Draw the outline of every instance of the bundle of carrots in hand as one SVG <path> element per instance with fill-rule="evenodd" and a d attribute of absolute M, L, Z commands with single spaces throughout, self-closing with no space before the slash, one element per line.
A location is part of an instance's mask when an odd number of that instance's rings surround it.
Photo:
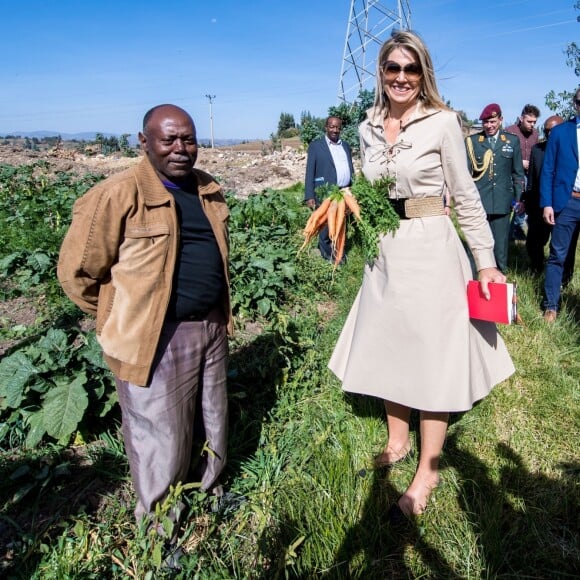
<path fill-rule="evenodd" d="M 346 219 L 349 212 L 355 217 L 352 232 L 352 241 L 360 247 L 365 260 L 371 267 L 379 254 L 379 245 L 381 237 L 389 232 L 394 233 L 399 226 L 399 217 L 389 200 L 390 191 L 395 182 L 393 177 L 385 176 L 371 182 L 362 174 L 355 177 L 351 186 L 341 189 L 337 186 L 323 185 L 316 190 L 318 196 L 324 199 L 320 206 L 313 212 L 304 229 L 305 241 L 300 250 L 305 248 L 327 223 L 330 237 L 332 241 L 335 267 L 343 258 L 346 241 Z"/>
<path fill-rule="evenodd" d="M 346 220 L 348 212 L 352 213 L 357 221 L 361 220 L 359 204 L 348 188 L 341 189 L 337 186 L 332 186 L 328 195 L 311 215 L 303 232 L 305 240 L 300 250 L 304 249 L 319 233 L 324 226 L 328 224 L 329 236 L 331 241 L 335 267 L 340 263 L 344 255 L 346 240 Z"/>

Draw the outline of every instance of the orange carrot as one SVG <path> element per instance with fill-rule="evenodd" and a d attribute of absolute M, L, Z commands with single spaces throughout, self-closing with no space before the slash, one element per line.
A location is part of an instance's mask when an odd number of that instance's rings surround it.
<path fill-rule="evenodd" d="M 317 209 L 316 211 L 320 211 L 326 213 L 327 210 L 329 205 L 330 205 L 331 200 L 328 196 L 327 198 L 325 198 Z"/>
<path fill-rule="evenodd" d="M 329 237 L 332 242 L 335 239 L 336 233 L 336 217 L 338 209 L 338 205 L 336 201 L 333 200 L 330 204 L 328 208 L 327 217 L 329 233 Z"/>
<path fill-rule="evenodd" d="M 340 230 L 337 236 L 335 247 L 335 257 L 334 264 L 335 266 L 339 265 L 343 257 L 346 243 L 346 220 L 343 220 Z"/>
<path fill-rule="evenodd" d="M 337 203 L 337 208 L 335 222 L 334 233 L 334 237 L 330 236 L 330 227 L 329 230 L 329 236 L 334 245 L 336 245 L 336 241 L 339 234 L 345 221 L 346 213 L 346 204 L 343 196 Z"/>
<path fill-rule="evenodd" d="M 330 199 L 326 198 L 322 203 L 310 216 L 303 231 L 303 235 L 305 236 L 305 240 L 300 250 L 304 249 L 319 232 L 327 221 L 328 214 L 327 210 L 330 205 Z"/>
<path fill-rule="evenodd" d="M 352 194 L 346 193 L 344 195 L 344 199 L 347 207 L 359 222 L 361 220 L 360 207 L 355 197 Z"/>
<path fill-rule="evenodd" d="M 311 236 L 316 234 L 321 228 L 327 220 L 327 213 L 318 213 L 315 215 L 313 214 L 307 223 L 303 231 L 305 236 Z"/>
<path fill-rule="evenodd" d="M 318 225 L 322 221 L 326 221 L 326 217 L 327 209 L 330 204 L 330 199 L 326 198 L 317 209 L 313 211 L 308 220 L 304 229 L 305 235 L 312 232 Z"/>

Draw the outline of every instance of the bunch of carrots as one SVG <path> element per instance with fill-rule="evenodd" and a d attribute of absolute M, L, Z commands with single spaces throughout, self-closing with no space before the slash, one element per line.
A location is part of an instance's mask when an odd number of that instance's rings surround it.
<path fill-rule="evenodd" d="M 331 241 L 334 258 L 334 266 L 338 265 L 341 261 L 344 255 L 346 240 L 346 220 L 348 212 L 352 213 L 357 221 L 361 221 L 360 209 L 359 204 L 348 188 L 341 189 L 335 186 L 317 209 L 311 215 L 307 223 L 303 232 L 305 240 L 301 248 L 302 251 L 319 233 L 324 226 L 328 224 L 329 236 Z"/>

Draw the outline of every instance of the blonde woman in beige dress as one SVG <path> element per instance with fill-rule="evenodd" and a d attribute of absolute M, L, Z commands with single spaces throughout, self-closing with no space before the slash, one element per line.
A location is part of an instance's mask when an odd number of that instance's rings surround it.
<path fill-rule="evenodd" d="M 378 57 L 376 99 L 360 127 L 362 171 L 371 181 L 388 174 L 397 179 L 390 195 L 402 218 L 398 232 L 381 237 L 380 253 L 373 265 L 365 268 L 363 281 L 328 366 L 340 378 L 345 391 L 379 397 L 385 401 L 388 437 L 384 450 L 375 460 L 378 467 L 390 467 L 410 454 L 409 419 L 412 408 L 420 411 L 420 451 L 417 471 L 410 485 L 390 512 L 411 516 L 423 513 L 432 491 L 439 483 L 438 462 L 447 430 L 449 412 L 465 411 L 515 371 L 511 359 L 494 324 L 469 320 L 465 287 L 472 276 L 469 260 L 446 210 L 445 194 L 448 190 L 460 225 L 475 260 L 483 293 L 488 296 L 488 282 L 506 282 L 505 276 L 496 267 L 493 251 L 493 239 L 477 190 L 467 169 L 466 154 L 458 116 L 443 103 L 437 90 L 431 58 L 422 40 L 413 32 L 396 32 L 382 47 Z"/>

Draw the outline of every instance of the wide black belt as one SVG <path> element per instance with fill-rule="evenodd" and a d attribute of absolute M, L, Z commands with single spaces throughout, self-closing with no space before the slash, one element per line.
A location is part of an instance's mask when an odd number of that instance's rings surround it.
<path fill-rule="evenodd" d="M 445 210 L 443 198 L 438 196 L 429 196 L 421 198 L 389 198 L 390 203 L 395 211 L 401 219 L 407 219 L 428 217 L 445 215 Z"/>

